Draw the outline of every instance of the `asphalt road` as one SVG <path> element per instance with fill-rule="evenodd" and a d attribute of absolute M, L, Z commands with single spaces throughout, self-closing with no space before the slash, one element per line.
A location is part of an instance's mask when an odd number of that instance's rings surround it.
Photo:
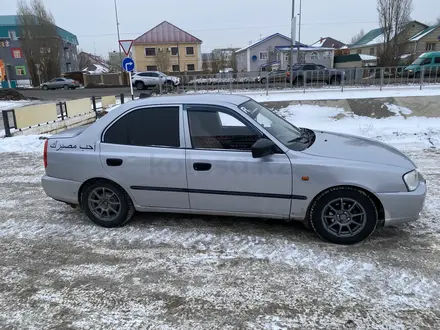
<path fill-rule="evenodd" d="M 311 232 L 298 225 L 252 219 L 245 219 L 159 214 L 139 214 L 123 228 L 107 229 L 93 225 L 82 212 L 46 197 L 40 183 L 43 167 L 42 155 L 7 153 L 0 156 L 0 264 L 0 328 L 11 330 L 38 329 L 69 330 L 80 329 L 126 330 L 143 329 L 394 329 L 440 329 L 440 222 L 440 177 L 438 169 L 440 154 L 436 149 L 409 153 L 428 181 L 428 195 L 425 209 L 419 221 L 401 227 L 381 229 L 361 245 L 346 247 L 323 243 Z"/>

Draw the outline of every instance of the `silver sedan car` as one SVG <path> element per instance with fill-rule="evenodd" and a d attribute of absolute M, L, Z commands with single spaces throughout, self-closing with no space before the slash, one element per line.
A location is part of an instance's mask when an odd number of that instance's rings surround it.
<path fill-rule="evenodd" d="M 301 221 L 312 228 L 321 238 L 337 244 L 353 244 L 363 241 L 380 226 L 390 226 L 418 219 L 424 204 L 426 193 L 426 182 L 411 160 L 393 147 L 373 140 L 345 134 L 296 127 L 252 99 L 244 96 L 204 94 L 148 98 L 121 105 L 89 126 L 71 129 L 52 136 L 45 142 L 44 153 L 45 174 L 41 181 L 46 194 L 56 200 L 75 206 L 79 205 L 92 222 L 105 227 L 114 227 L 124 225 L 136 212 L 167 212 L 283 219 Z"/>

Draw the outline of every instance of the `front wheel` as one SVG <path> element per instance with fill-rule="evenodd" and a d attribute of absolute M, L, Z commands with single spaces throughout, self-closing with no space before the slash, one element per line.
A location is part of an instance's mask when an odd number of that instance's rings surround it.
<path fill-rule="evenodd" d="M 373 233 L 377 226 L 378 222 L 378 211 L 373 200 L 362 190 L 350 187 L 336 187 L 328 190 L 321 194 L 313 203 L 310 212 L 310 223 L 315 232 L 322 238 L 332 243 L 348 245 L 359 243 L 366 239 Z"/>
<path fill-rule="evenodd" d="M 47 85 L 43 85 L 42 89 L 46 91 L 49 89 Z"/>
<path fill-rule="evenodd" d="M 341 82 L 341 77 L 339 76 L 333 76 L 330 81 L 330 84 L 333 85 L 339 85 Z"/>
<path fill-rule="evenodd" d="M 145 86 L 143 82 L 137 82 L 136 84 L 136 88 L 139 90 L 143 90 L 145 87 Z"/>
<path fill-rule="evenodd" d="M 81 205 L 84 211 L 90 220 L 96 224 L 103 227 L 110 228 L 121 226 L 131 219 L 134 213 L 134 207 L 128 194 L 121 188 L 117 185 L 106 181 L 98 181 L 85 187 L 81 197 Z"/>
<path fill-rule="evenodd" d="M 68 90 L 69 88 L 69 86 L 67 85 L 65 85 L 63 86 L 64 90 Z"/>
<path fill-rule="evenodd" d="M 267 80 L 266 78 L 262 78 L 261 80 L 261 84 L 266 84 Z"/>

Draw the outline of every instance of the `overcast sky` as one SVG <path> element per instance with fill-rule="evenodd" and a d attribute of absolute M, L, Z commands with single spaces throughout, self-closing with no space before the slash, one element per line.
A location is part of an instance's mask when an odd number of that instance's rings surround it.
<path fill-rule="evenodd" d="M 120 25 L 121 39 L 134 39 L 156 25 L 166 20 L 173 24 L 203 40 L 202 51 L 207 52 L 215 48 L 231 47 L 243 47 L 253 41 L 277 32 L 290 36 L 291 0 L 273 0 L 269 1 L 253 0 L 117 0 Z M 301 41 L 310 44 L 322 37 L 329 36 L 347 43 L 362 28 L 366 31 L 378 27 L 376 0 L 302 0 L 302 13 Z M 77 35 L 81 50 L 105 56 L 118 47 L 114 6 L 114 0 L 44 0 L 45 5 L 54 15 L 57 25 Z M 435 5 L 440 0 L 414 0 L 413 19 L 425 22 L 433 22 L 440 14 Z M 2 14 L 15 14 L 17 5 L 12 1 L 2 1 Z M 299 0 L 296 0 L 296 14 L 299 10 Z"/>

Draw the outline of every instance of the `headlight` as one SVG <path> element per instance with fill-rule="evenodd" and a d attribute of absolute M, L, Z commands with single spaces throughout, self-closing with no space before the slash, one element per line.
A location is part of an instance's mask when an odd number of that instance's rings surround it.
<path fill-rule="evenodd" d="M 419 174 L 418 170 L 414 170 L 407 173 L 403 176 L 403 180 L 405 183 L 407 187 L 408 191 L 413 191 L 417 189 L 419 185 Z"/>

